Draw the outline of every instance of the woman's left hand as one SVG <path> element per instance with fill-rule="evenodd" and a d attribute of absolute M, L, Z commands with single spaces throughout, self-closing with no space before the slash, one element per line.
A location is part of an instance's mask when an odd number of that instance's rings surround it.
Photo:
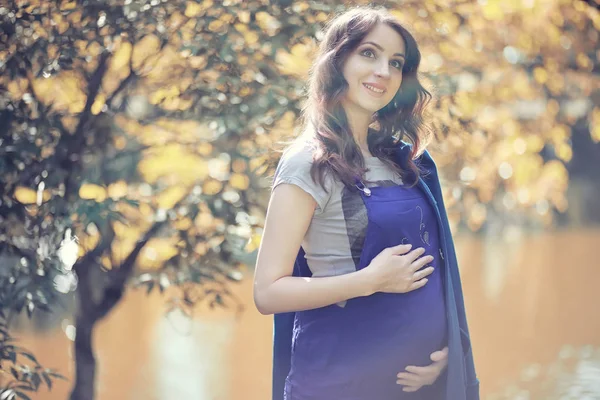
<path fill-rule="evenodd" d="M 448 364 L 448 347 L 444 347 L 444 349 L 435 352 L 430 355 L 430 357 L 433 363 L 425 367 L 411 366 L 406 366 L 406 372 L 400 372 L 397 376 L 397 384 L 404 385 L 403 392 L 415 392 L 424 386 L 433 384 L 441 374 Z"/>

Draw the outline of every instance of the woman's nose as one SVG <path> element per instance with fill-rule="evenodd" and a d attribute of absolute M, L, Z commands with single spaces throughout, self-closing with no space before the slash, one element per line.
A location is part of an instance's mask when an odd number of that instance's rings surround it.
<path fill-rule="evenodd" d="M 382 78 L 388 78 L 390 74 L 389 66 L 387 62 L 388 61 L 380 63 L 379 64 L 375 72 L 375 76 Z"/>

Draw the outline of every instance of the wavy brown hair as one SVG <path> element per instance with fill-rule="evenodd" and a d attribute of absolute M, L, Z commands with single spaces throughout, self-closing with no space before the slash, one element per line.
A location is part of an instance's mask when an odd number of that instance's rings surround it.
<path fill-rule="evenodd" d="M 326 32 L 317 52 L 316 59 L 310 70 L 307 99 L 302 111 L 302 118 L 305 132 L 311 132 L 300 137 L 301 141 L 309 140 L 314 148 L 313 163 L 311 170 L 312 178 L 326 190 L 324 182 L 325 171 L 330 171 L 347 186 L 354 187 L 356 178 L 363 179 L 366 171 L 364 157 L 350 129 L 341 101 L 348 89 L 348 84 L 342 74 L 342 68 L 345 61 L 374 27 L 382 22 L 395 30 L 405 40 L 406 58 L 402 70 L 403 78 L 400 88 L 390 103 L 375 113 L 373 123 L 369 130 L 367 141 L 370 152 L 399 173 L 405 183 L 415 184 L 421 173 L 414 161 L 424 139 L 430 135 L 422 121 L 424 109 L 432 96 L 419 82 L 417 74 L 421 56 L 415 38 L 396 18 L 383 8 L 356 7 L 337 16 L 326 25 Z M 400 139 L 412 144 L 412 152 L 404 169 L 395 162 L 394 157 Z"/>

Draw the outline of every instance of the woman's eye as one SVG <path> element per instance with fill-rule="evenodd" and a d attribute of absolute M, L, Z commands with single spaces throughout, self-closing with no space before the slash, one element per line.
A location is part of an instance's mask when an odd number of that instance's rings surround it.
<path fill-rule="evenodd" d="M 367 49 L 362 52 L 363 55 L 372 58 L 370 57 L 374 57 L 374 53 L 371 50 Z"/>
<path fill-rule="evenodd" d="M 403 64 L 399 61 L 398 61 L 395 60 L 391 62 L 392 66 L 396 68 L 401 70 L 403 68 Z"/>

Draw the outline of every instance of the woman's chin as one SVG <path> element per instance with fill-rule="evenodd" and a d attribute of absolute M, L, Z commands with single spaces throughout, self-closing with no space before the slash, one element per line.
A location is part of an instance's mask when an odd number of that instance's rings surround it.
<path fill-rule="evenodd" d="M 381 110 L 384 107 L 380 104 L 364 104 L 362 108 L 364 109 L 372 115 L 373 114 Z"/>

